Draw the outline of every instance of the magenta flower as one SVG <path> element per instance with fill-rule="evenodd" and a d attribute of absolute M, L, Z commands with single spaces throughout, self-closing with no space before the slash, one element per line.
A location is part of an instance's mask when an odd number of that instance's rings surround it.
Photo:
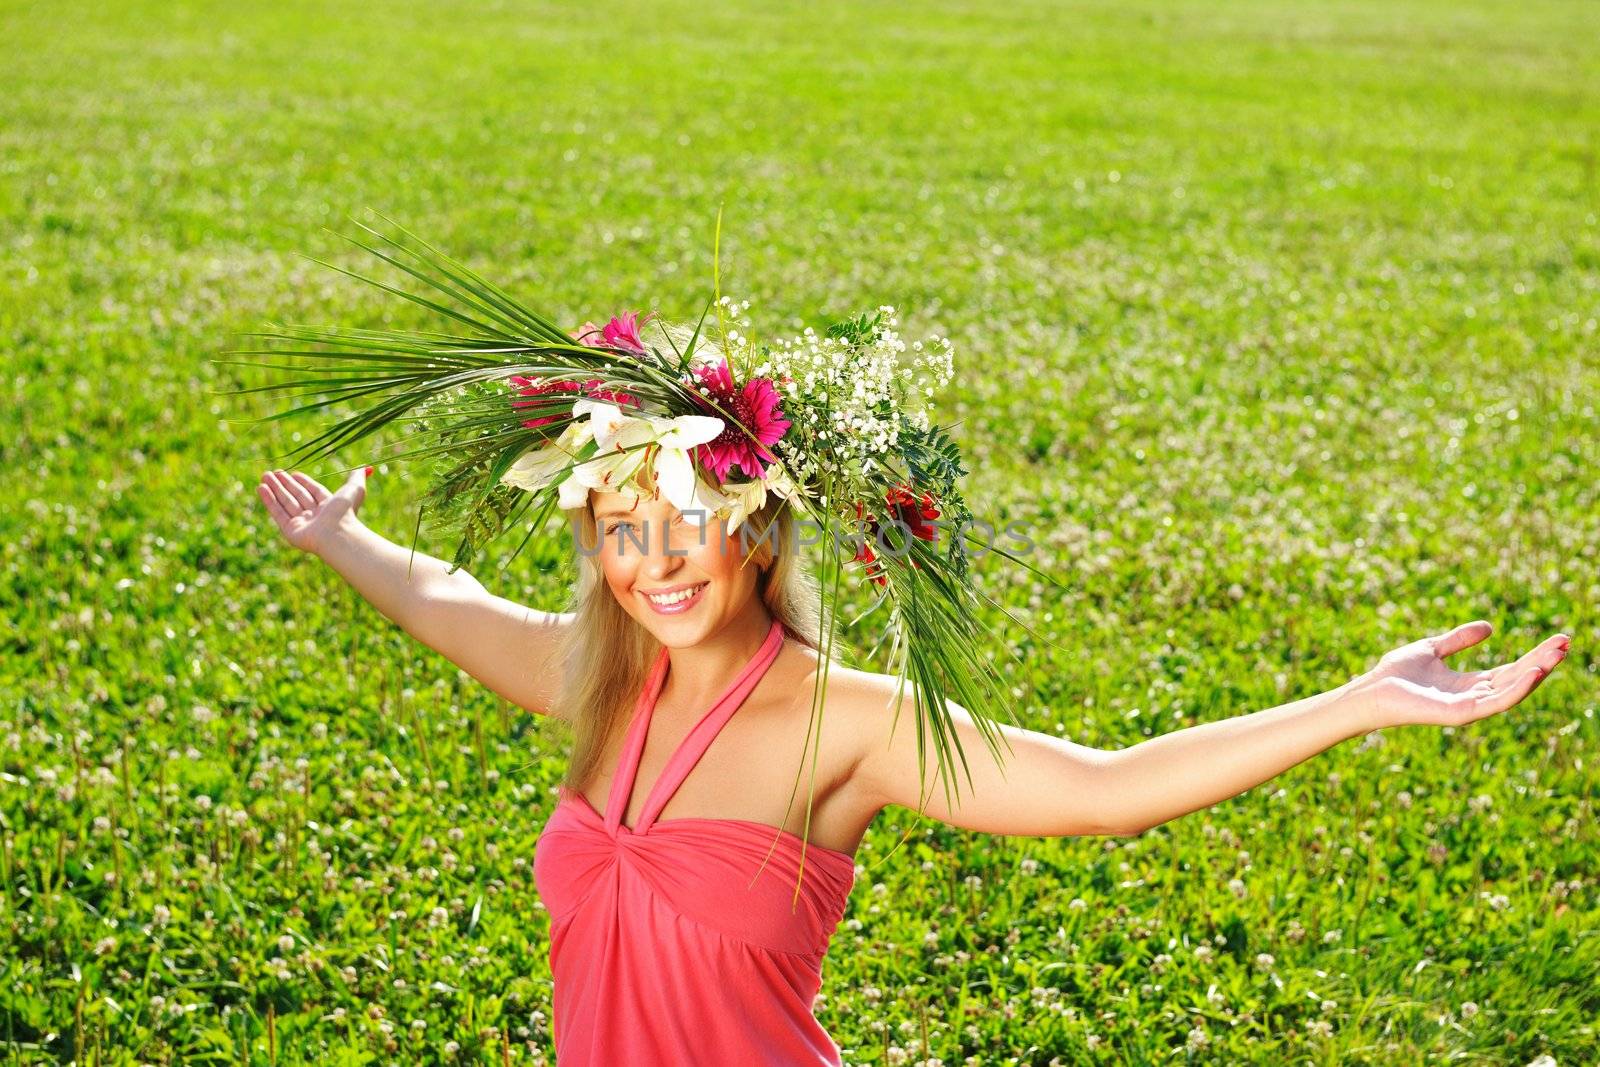
<path fill-rule="evenodd" d="M 714 363 L 697 366 L 694 370 L 700 391 L 724 410 L 718 411 L 707 403 L 708 412 L 724 419 L 724 431 L 710 442 L 695 447 L 694 459 L 721 482 L 725 481 L 731 468 L 736 465 L 750 478 L 764 478 L 766 471 L 762 461 L 775 462 L 777 458 L 766 446 L 776 443 L 791 425 L 779 408 L 780 398 L 772 382 L 765 378 L 755 377 L 736 388 L 726 361 L 719 357 Z"/>
<path fill-rule="evenodd" d="M 552 406 L 548 401 L 542 401 L 536 398 L 554 393 L 577 393 L 590 398 L 604 400 L 620 405 L 640 406 L 637 398 L 623 392 L 598 388 L 602 380 L 598 378 L 590 379 L 582 383 L 568 380 L 538 379 L 521 376 L 513 376 L 508 380 L 511 386 L 521 397 L 532 398 L 512 402 L 512 408 L 539 407 L 549 411 Z M 558 413 L 522 421 L 522 425 L 529 428 L 536 428 L 568 416 L 565 410 Z M 576 395 L 573 400 L 581 399 Z"/>
<path fill-rule="evenodd" d="M 649 322 L 654 313 L 645 313 L 642 319 L 637 312 L 626 312 L 613 318 L 603 327 L 597 327 L 591 322 L 585 322 L 578 332 L 576 339 L 580 344 L 596 347 L 620 348 L 641 353 L 646 351 L 638 329 Z"/>

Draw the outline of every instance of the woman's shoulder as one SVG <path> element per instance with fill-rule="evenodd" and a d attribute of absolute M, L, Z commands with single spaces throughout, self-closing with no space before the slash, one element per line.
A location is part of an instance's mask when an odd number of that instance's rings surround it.
<path fill-rule="evenodd" d="M 898 717 L 904 726 L 914 707 L 910 680 L 903 681 L 897 676 L 831 662 L 827 666 L 824 693 L 825 724 L 841 739 L 854 742 L 864 753 L 866 744 L 882 744 L 895 721 L 897 709 L 905 711 Z M 792 692 L 808 709 L 815 698 L 821 654 L 792 638 L 785 644 L 779 692 Z"/>
<path fill-rule="evenodd" d="M 909 682 L 902 697 L 896 699 L 901 680 L 897 676 L 828 662 L 820 720 L 812 724 L 822 656 L 802 643 L 790 639 L 772 670 L 772 736 L 785 739 L 776 748 L 787 752 L 795 737 L 813 738 L 807 744 L 819 744 L 819 761 L 815 773 L 819 803 L 816 826 L 835 828 L 833 839 L 857 842 L 882 806 L 862 784 L 861 775 L 870 754 L 885 747 L 893 736 L 913 736 L 917 730 Z"/>
<path fill-rule="evenodd" d="M 898 676 L 849 666 L 836 661 L 828 662 L 826 673 L 826 692 L 830 705 L 836 699 L 850 705 L 869 699 L 878 702 L 894 693 L 900 682 Z M 782 675 L 786 684 L 804 678 L 816 678 L 823 658 L 820 653 L 801 642 L 791 638 L 786 640 L 780 658 L 774 666 L 783 668 Z M 911 692 L 907 681 L 906 692 Z"/>

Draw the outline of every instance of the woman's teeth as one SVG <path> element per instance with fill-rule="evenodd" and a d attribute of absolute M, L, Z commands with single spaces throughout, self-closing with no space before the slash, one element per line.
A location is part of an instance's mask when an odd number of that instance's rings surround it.
<path fill-rule="evenodd" d="M 685 601 L 695 595 L 699 590 L 703 588 L 705 583 L 672 594 L 662 595 L 647 594 L 647 599 L 658 605 L 667 606 Z"/>

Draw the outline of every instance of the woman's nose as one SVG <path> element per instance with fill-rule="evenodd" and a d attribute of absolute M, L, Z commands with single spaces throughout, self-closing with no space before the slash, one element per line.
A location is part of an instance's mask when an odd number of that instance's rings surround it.
<path fill-rule="evenodd" d="M 652 576 L 669 575 L 681 567 L 693 544 L 694 530 L 677 530 L 674 523 L 658 523 L 651 530 L 644 565 Z"/>

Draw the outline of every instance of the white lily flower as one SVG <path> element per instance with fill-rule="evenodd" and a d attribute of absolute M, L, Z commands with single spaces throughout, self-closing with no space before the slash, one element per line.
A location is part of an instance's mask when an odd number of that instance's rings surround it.
<path fill-rule="evenodd" d="M 654 464 L 656 483 L 659 489 L 680 512 L 700 512 L 704 516 L 708 516 L 721 506 L 725 497 L 697 474 L 690 451 L 683 448 L 669 448 L 664 446 L 656 453 Z"/>
<path fill-rule="evenodd" d="M 695 472 L 691 450 L 716 438 L 723 430 L 723 421 L 717 417 L 688 415 L 666 418 L 648 415 L 625 415 L 614 405 L 585 399 L 574 404 L 574 415 L 586 414 L 600 454 L 576 468 L 572 475 L 571 498 L 580 506 L 590 489 L 622 491 L 633 483 L 647 462 L 651 465 L 657 489 L 680 510 L 698 509 L 710 511 L 715 505 Z"/>
<path fill-rule="evenodd" d="M 780 462 L 767 465 L 765 478 L 736 483 L 725 483 L 718 494 L 722 499 L 722 506 L 726 509 L 729 522 L 728 533 L 736 532 L 747 518 L 765 506 L 769 493 L 785 499 L 793 497 L 798 492 L 798 487 Z"/>
<path fill-rule="evenodd" d="M 737 483 L 725 483 L 720 490 L 724 502 L 718 510 L 727 510 L 728 534 L 735 533 L 749 516 L 760 509 L 766 503 L 767 487 L 760 479 Z"/>
<path fill-rule="evenodd" d="M 794 497 L 800 488 L 780 461 L 768 465 L 764 482 L 768 490 L 783 498 L 788 499 Z"/>
<path fill-rule="evenodd" d="M 531 492 L 538 492 L 549 486 L 561 472 L 571 465 L 590 436 L 591 429 L 588 423 L 574 422 L 567 427 L 555 441 L 529 451 L 517 459 L 501 478 L 501 482 Z"/>
<path fill-rule="evenodd" d="M 620 427 L 633 417 L 624 414 L 617 404 L 586 398 L 573 402 L 572 413 L 575 422 L 587 418 L 585 425 L 602 450 L 609 450 Z"/>

